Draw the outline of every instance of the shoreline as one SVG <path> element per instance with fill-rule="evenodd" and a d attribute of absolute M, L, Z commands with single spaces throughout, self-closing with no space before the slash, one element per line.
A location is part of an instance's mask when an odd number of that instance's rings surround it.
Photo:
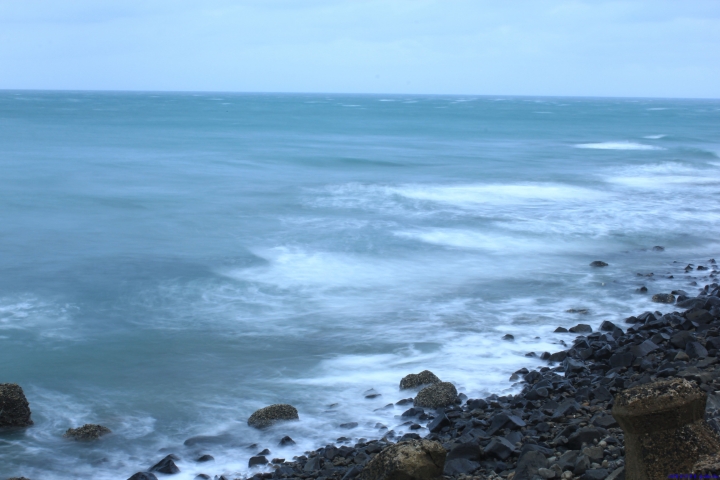
<path fill-rule="evenodd" d="M 597 331 L 582 323 L 568 330 L 558 326 L 556 334 L 576 333 L 572 343 L 565 349 L 539 355 L 547 364 L 534 370 L 520 368 L 508 380 L 523 384 L 522 392 L 504 396 L 492 394 L 482 399 L 469 399 L 460 393 L 456 404 L 435 410 L 427 408 L 418 410 L 405 400 L 408 409 L 398 420 L 412 423 L 424 434 L 412 433 L 399 437 L 388 436 L 357 443 L 353 446 L 330 444 L 279 464 L 269 463 L 271 470 L 241 477 L 254 480 L 287 478 L 348 480 L 358 477 L 366 465 L 385 447 L 404 440 L 423 438 L 440 442 L 447 452 L 443 479 L 489 479 L 528 480 L 535 478 L 624 480 L 624 434 L 610 413 L 614 395 L 625 389 L 658 380 L 676 377 L 692 381 L 708 394 L 706 418 L 716 432 L 720 432 L 720 389 L 720 288 L 715 280 L 718 270 L 713 259 L 702 265 L 684 267 L 684 271 L 702 273 L 703 289 L 694 297 L 681 290 L 655 295 L 653 301 L 668 304 L 671 297 L 676 310 L 665 314 L 649 311 L 620 320 L 605 320 Z"/>

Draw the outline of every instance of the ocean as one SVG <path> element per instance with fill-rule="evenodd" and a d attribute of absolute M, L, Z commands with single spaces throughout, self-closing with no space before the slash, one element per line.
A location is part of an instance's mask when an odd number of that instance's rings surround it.
<path fill-rule="evenodd" d="M 398 390 L 400 378 L 427 368 L 471 398 L 520 390 L 508 377 L 520 367 L 537 368 L 546 363 L 525 354 L 559 351 L 573 336 L 553 333 L 556 327 L 616 321 L 647 310 L 672 311 L 674 306 L 652 303 L 650 295 L 683 288 L 694 296 L 702 284 L 699 272 L 683 270 L 719 255 L 720 193 L 720 100 L 704 100 L 283 94 L 59 92 L 2 91 L 0 105 L 0 382 L 20 383 L 29 401 L 35 426 L 0 433 L 0 474 L 34 479 L 125 479 L 173 452 L 180 457 L 178 480 L 191 480 L 198 474 L 246 476 L 248 459 L 264 448 L 286 460 L 344 437 L 351 441 L 407 431 L 401 406 L 383 407 L 414 394 Z M 276 402 L 297 406 L 301 420 L 257 431 L 245 423 L 253 411 Z M 61 437 L 65 430 L 86 423 L 104 424 L 114 433 L 94 443 L 76 443 Z M 210 466 L 193 461 L 204 452 L 216 457 Z M 183 442 L 198 435 L 214 437 L 187 447 Z M 288 434 L 297 444 L 280 447 L 277 442 Z M 604 269 L 588 266 L 595 259 L 609 263 Z M 370 388 L 381 395 L 365 399 Z"/>

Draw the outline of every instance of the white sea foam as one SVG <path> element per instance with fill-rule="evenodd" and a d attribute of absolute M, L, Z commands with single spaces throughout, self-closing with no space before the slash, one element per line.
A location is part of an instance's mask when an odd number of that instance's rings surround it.
<path fill-rule="evenodd" d="M 643 138 L 650 139 L 661 139 L 666 137 L 668 135 L 664 134 L 657 134 L 655 135 L 648 135 L 643 137 Z"/>
<path fill-rule="evenodd" d="M 598 143 L 592 143 L 576 144 L 575 147 L 585 149 L 614 150 L 635 150 L 639 151 L 648 150 L 666 150 L 662 147 L 661 147 L 631 142 L 600 142 Z"/>

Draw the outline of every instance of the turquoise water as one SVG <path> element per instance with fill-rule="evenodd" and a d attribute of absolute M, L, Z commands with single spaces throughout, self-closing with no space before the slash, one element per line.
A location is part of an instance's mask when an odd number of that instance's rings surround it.
<path fill-rule="evenodd" d="M 30 402 L 35 426 L 24 431 L 0 433 L 1 473 L 39 479 L 123 479 L 154 464 L 170 450 L 181 456 L 179 480 L 192 479 L 196 473 L 244 474 L 249 457 L 266 447 L 283 459 L 342 437 L 381 437 L 377 421 L 402 433 L 401 408 L 374 411 L 405 396 L 396 389 L 401 376 L 428 368 L 472 397 L 516 388 L 506 380 L 517 367 L 541 365 L 524 353 L 559 350 L 555 327 L 613 319 L 659 307 L 633 290 L 645 284 L 653 294 L 675 288 L 696 291 L 680 267 L 717 255 L 720 172 L 720 101 L 473 97 L 32 92 L 0 92 L 0 381 L 21 383 Z M 272 403 L 291 403 L 299 409 L 301 421 L 257 433 L 244 423 L 253 410 Z M 65 428 L 100 422 L 115 433 L 96 444 L 74 444 L 61 438 Z M 220 445 L 187 448 L 182 443 L 192 435 L 227 435 Z M 198 453 L 212 453 L 217 462 L 201 468 L 192 461 Z M 276 446 L 286 433 L 298 442 L 293 448 Z M 598 271 L 587 265 L 598 258 L 611 265 Z M 361 394 L 372 387 L 383 395 L 370 401 Z M 352 420 L 361 424 L 351 431 L 338 426 Z M 567 313 L 569 308 L 588 308 L 589 315 Z M 514 343 L 499 340 L 506 332 L 516 335 Z"/>

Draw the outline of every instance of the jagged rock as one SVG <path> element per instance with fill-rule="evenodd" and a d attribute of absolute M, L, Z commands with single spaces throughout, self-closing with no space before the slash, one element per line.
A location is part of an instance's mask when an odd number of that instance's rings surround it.
<path fill-rule="evenodd" d="M 490 454 L 502 460 L 504 460 L 516 451 L 515 445 L 511 443 L 503 437 L 494 437 L 489 444 L 485 447 L 484 451 L 486 454 Z"/>
<path fill-rule="evenodd" d="M 274 424 L 279 421 L 288 420 L 299 420 L 298 412 L 296 408 L 287 404 L 275 404 L 258 410 L 251 415 L 247 422 L 249 426 L 260 429 L 266 428 Z"/>
<path fill-rule="evenodd" d="M 264 455 L 258 455 L 250 458 L 248 462 L 248 467 L 251 468 L 255 466 L 261 465 L 265 465 L 269 463 L 267 459 Z"/>
<path fill-rule="evenodd" d="M 81 427 L 73 429 L 73 428 L 68 429 L 63 435 L 64 437 L 80 441 L 90 441 L 99 439 L 102 436 L 112 433 L 110 429 L 101 425 L 93 424 L 86 424 Z"/>
<path fill-rule="evenodd" d="M 435 384 L 442 382 L 439 378 L 429 370 L 425 370 L 417 374 L 410 374 L 404 377 L 400 382 L 400 388 L 401 390 L 419 387 L 419 386 Z"/>
<path fill-rule="evenodd" d="M 579 324 L 569 329 L 569 332 L 574 333 L 591 333 L 593 328 L 589 325 L 585 324 Z"/>
<path fill-rule="evenodd" d="M 385 448 L 372 459 L 359 474 L 358 480 L 434 480 L 443 474 L 446 456 L 446 452 L 440 443 L 423 439 L 421 440 L 412 440 L 391 445 Z"/>
<path fill-rule="evenodd" d="M 157 480 L 157 478 L 153 473 L 145 472 L 139 472 L 135 474 L 128 478 L 128 480 Z"/>
<path fill-rule="evenodd" d="M 11 383 L 2 383 L 0 386 L 0 427 L 26 427 L 34 424 L 31 418 L 31 412 L 29 408 L 29 404 L 22 389 L 19 385 Z"/>
<path fill-rule="evenodd" d="M 414 403 L 415 407 L 435 408 L 439 408 L 448 406 L 454 404 L 457 398 L 457 391 L 454 385 L 449 382 L 441 382 L 428 386 L 421 390 L 415 398 Z"/>
<path fill-rule="evenodd" d="M 171 454 L 165 457 L 156 464 L 151 467 L 150 470 L 152 472 L 156 472 L 168 474 L 172 474 L 179 473 L 180 469 L 175 465 L 174 460 L 178 459 L 175 455 Z"/>

